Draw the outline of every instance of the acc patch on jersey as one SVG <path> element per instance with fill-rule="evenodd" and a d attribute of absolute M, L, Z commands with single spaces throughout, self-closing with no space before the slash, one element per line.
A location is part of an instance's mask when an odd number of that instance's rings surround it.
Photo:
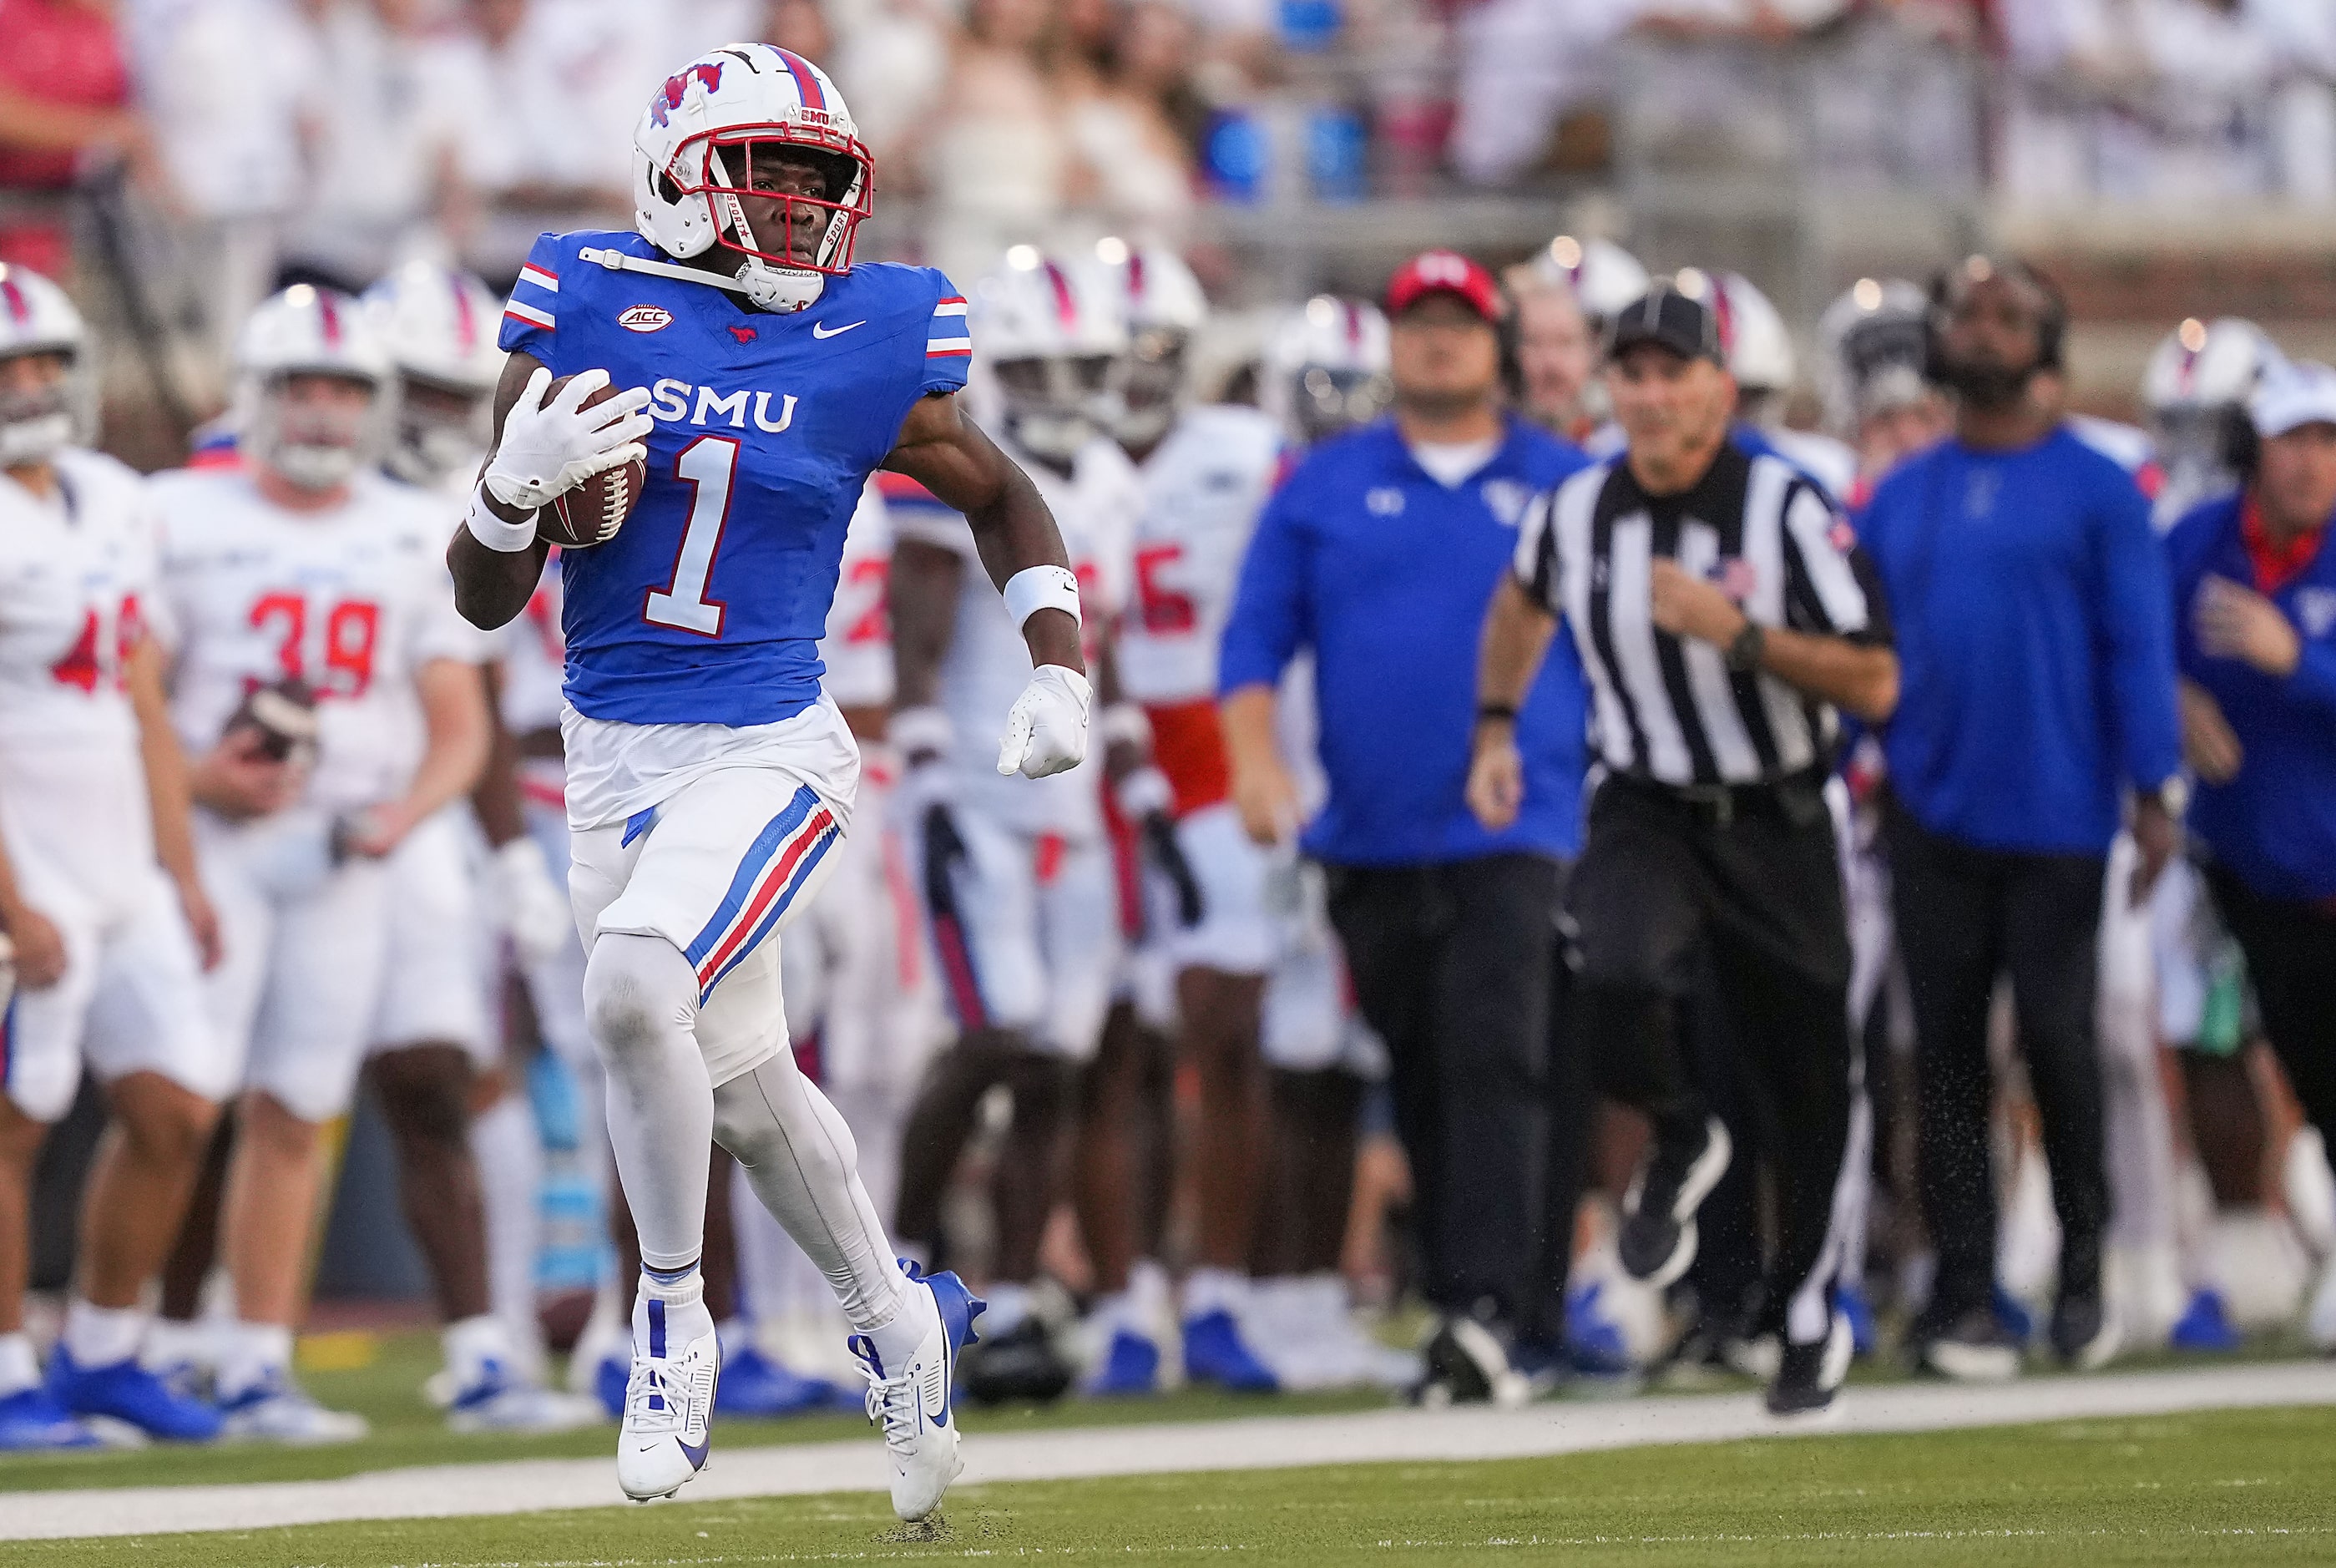
<path fill-rule="evenodd" d="M 629 331 L 642 334 L 657 332 L 671 325 L 675 318 L 670 312 L 660 307 L 647 304 L 635 306 L 619 313 L 617 318 L 618 324 Z"/>

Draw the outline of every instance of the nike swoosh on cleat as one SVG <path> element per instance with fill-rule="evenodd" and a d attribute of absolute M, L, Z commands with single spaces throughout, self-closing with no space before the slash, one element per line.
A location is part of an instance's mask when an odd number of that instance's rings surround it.
<path fill-rule="evenodd" d="M 866 323 L 864 319 L 832 328 L 827 328 L 823 323 L 814 323 L 812 329 L 815 338 L 823 340 L 850 331 Z"/>
<path fill-rule="evenodd" d="M 692 1463 L 693 1470 L 702 1469 L 710 1448 L 710 1437 L 707 1441 L 694 1446 L 676 1438 L 677 1445 Z"/>

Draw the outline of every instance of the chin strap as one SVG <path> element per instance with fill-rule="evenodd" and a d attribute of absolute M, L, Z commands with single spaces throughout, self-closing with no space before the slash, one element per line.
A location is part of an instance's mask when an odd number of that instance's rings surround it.
<path fill-rule="evenodd" d="M 577 252 L 580 260 L 596 263 L 610 270 L 628 270 L 718 287 L 742 295 L 749 294 L 747 287 L 739 280 L 701 269 L 634 257 L 612 248 L 582 248 Z"/>

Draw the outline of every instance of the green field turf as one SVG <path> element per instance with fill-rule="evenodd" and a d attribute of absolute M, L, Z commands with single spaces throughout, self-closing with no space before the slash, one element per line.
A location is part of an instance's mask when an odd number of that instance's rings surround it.
<path fill-rule="evenodd" d="M 110 1486 L 248 1483 L 333 1478 L 392 1467 L 494 1460 L 608 1456 L 613 1466 L 615 1424 L 549 1437 L 452 1434 L 419 1393 L 422 1384 L 442 1363 L 435 1334 L 414 1332 L 382 1337 L 368 1365 L 340 1370 L 304 1370 L 302 1383 L 326 1405 L 363 1414 L 373 1423 L 373 1435 L 359 1443 L 309 1449 L 238 1445 L 0 1457 L 0 1510 L 11 1491 Z M 1381 1407 L 1387 1398 L 1370 1394 L 1285 1396 L 1268 1400 L 1191 1390 L 1158 1399 L 1118 1402 L 1073 1401 L 1047 1409 L 968 1411 L 968 1432 L 1024 1430 L 1144 1420 L 1194 1420 L 1270 1411 L 1299 1414 Z M 858 1410 L 777 1421 L 721 1422 L 716 1428 L 719 1447 L 809 1441 L 879 1440 Z"/>
<path fill-rule="evenodd" d="M 897 1526 L 876 1495 L 605 1509 L 487 1519 L 340 1524 L 239 1534 L 25 1544 L 0 1548 L 0 1561 L 40 1565 L 277 1568 L 581 1568 L 587 1564 L 725 1564 L 1062 1556 L 1188 1563 L 1222 1553 L 1241 1562 L 1447 1562 L 1518 1553 L 1574 1563 L 2069 1564 L 2336 1562 L 2336 1410 L 2302 1407 L 1903 1436 L 1780 1439 L 1475 1464 L 1396 1465 L 967 1487 L 951 1495 L 945 1530 L 924 1539 Z"/>

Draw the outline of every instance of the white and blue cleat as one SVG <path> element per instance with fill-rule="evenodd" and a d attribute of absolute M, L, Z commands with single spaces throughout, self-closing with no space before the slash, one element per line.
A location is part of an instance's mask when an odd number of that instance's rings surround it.
<path fill-rule="evenodd" d="M 647 1341 L 636 1347 L 625 1395 L 618 1460 L 618 1483 L 627 1495 L 638 1502 L 670 1496 L 704 1467 L 710 1447 L 709 1427 L 721 1366 L 719 1335 L 709 1326 L 704 1333 L 676 1343 L 668 1341 L 666 1302 L 652 1297 L 646 1300 Z"/>
<path fill-rule="evenodd" d="M 891 1468 L 891 1498 L 897 1515 L 905 1522 L 920 1522 L 934 1512 L 963 1466 L 953 1403 L 958 1356 L 964 1348 L 978 1341 L 972 1324 L 986 1308 L 951 1271 L 925 1277 L 915 1265 L 902 1260 L 900 1265 L 914 1285 L 908 1308 L 928 1319 L 916 1351 L 904 1365 L 888 1370 L 868 1335 L 852 1335 L 849 1345 L 862 1362 L 869 1383 L 864 1402 L 870 1421 L 881 1427 Z"/>

